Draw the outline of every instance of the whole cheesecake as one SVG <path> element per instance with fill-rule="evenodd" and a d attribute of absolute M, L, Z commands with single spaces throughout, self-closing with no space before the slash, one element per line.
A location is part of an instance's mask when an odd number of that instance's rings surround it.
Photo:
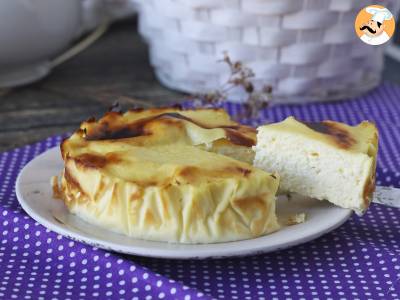
<path fill-rule="evenodd" d="M 254 166 L 270 172 L 276 172 L 281 176 L 280 192 L 292 192 L 322 200 L 327 200 L 339 206 L 351 209 L 359 213 L 364 212 L 369 206 L 375 186 L 376 161 L 378 146 L 378 133 L 374 124 L 365 121 L 356 126 L 350 126 L 342 123 L 331 121 L 325 121 L 314 123 L 301 122 L 292 117 L 290 117 L 279 123 L 265 125 L 258 128 L 257 145 L 253 148 L 256 152 Z"/>
<path fill-rule="evenodd" d="M 90 120 L 82 123 L 80 129 L 62 143 L 61 150 L 65 166 L 61 177 L 60 194 L 69 210 L 88 222 L 135 238 L 158 241 L 185 243 L 209 243 L 233 241 L 261 236 L 279 230 L 275 210 L 275 196 L 279 183 L 278 176 L 255 168 L 247 162 L 252 160 L 253 154 L 251 146 L 255 144 L 255 131 L 248 127 L 237 124 L 222 110 L 182 110 L 173 108 L 131 111 L 124 114 L 110 113 L 98 121 Z"/>

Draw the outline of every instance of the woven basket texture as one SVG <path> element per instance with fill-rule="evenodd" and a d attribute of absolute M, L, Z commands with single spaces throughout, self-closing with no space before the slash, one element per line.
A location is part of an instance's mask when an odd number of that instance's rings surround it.
<path fill-rule="evenodd" d="M 357 0 L 144 0 L 139 3 L 139 30 L 149 44 L 151 63 L 159 80 L 168 87 L 190 93 L 202 93 L 219 89 L 229 76 L 229 67 L 220 61 L 225 50 L 232 60 L 238 60 L 253 70 L 256 75 L 253 80 L 256 90 L 266 85 L 271 85 L 275 102 L 294 102 L 317 101 L 348 98 L 366 91 L 376 86 L 380 80 L 383 63 L 384 46 L 372 46 L 364 44 L 356 35 L 354 29 L 355 18 L 360 9 L 371 4 L 371 1 Z M 243 90 L 239 87 L 231 90 L 229 97 L 235 101 L 242 101 L 246 96 Z M 396 0 L 379 1 L 394 13 Z"/>

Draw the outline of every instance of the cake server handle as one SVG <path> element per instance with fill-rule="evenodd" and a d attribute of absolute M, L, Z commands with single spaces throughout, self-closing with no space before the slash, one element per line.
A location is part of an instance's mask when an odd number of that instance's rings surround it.
<path fill-rule="evenodd" d="M 389 206 L 400 208 L 400 189 L 398 188 L 389 187 L 381 186 L 377 186 L 373 196 L 373 202 Z"/>

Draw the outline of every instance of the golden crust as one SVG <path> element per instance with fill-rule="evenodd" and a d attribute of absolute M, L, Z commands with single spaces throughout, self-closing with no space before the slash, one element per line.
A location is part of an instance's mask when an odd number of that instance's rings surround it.
<path fill-rule="evenodd" d="M 370 153 L 370 146 L 372 145 L 377 149 L 378 143 L 378 132 L 375 124 L 365 121 L 362 122 L 356 126 L 351 126 L 343 123 L 327 120 L 319 122 L 300 122 L 293 117 L 289 117 L 282 122 L 266 125 L 275 130 L 288 131 L 308 137 L 320 142 L 326 143 L 334 147 L 345 151 L 366 153 Z"/>
<path fill-rule="evenodd" d="M 82 157 L 68 157 L 61 183 L 61 191 L 69 210 L 90 222 L 130 236 L 152 240 L 187 243 L 205 243 L 229 241 L 255 237 L 276 231 L 279 227 L 275 215 L 275 194 L 278 187 L 279 179 L 249 165 L 230 158 L 198 149 L 192 146 L 182 145 L 167 145 L 144 148 L 132 146 L 129 150 L 112 154 L 119 159 L 101 159 L 97 156 L 88 163 L 82 163 Z"/>
<path fill-rule="evenodd" d="M 102 118 L 96 122 L 94 119 L 82 123 L 80 128 L 86 140 L 108 140 L 143 137 L 150 141 L 152 136 L 159 139 L 162 131 L 168 131 L 175 126 L 174 130 L 179 131 L 183 137 L 183 130 L 200 131 L 205 130 L 210 137 L 217 133 L 231 141 L 233 144 L 246 146 L 250 147 L 256 143 L 256 133 L 255 129 L 247 126 L 241 125 L 231 120 L 228 114 L 223 109 L 212 109 L 184 110 L 173 108 L 163 108 L 138 111 L 129 111 L 123 114 L 112 112 L 108 113 Z M 168 130 L 164 129 L 168 126 Z"/>

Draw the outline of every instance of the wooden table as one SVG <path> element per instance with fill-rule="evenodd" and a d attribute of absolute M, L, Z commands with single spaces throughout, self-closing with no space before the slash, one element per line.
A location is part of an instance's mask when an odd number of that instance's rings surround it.
<path fill-rule="evenodd" d="M 102 38 L 89 48 L 72 59 L 54 69 L 50 76 L 36 83 L 23 87 L 4 91 L 0 91 L 0 152 L 43 139 L 51 135 L 64 133 L 76 129 L 80 122 L 91 116 L 100 116 L 117 100 L 126 108 L 137 104 L 132 98 L 144 100 L 150 105 L 166 105 L 177 102 L 182 98 L 182 94 L 167 89 L 160 85 L 156 79 L 149 63 L 147 46 L 137 33 L 136 26 L 136 18 L 114 24 Z M 400 83 L 400 64 L 387 58 L 385 68 L 384 79 Z"/>

